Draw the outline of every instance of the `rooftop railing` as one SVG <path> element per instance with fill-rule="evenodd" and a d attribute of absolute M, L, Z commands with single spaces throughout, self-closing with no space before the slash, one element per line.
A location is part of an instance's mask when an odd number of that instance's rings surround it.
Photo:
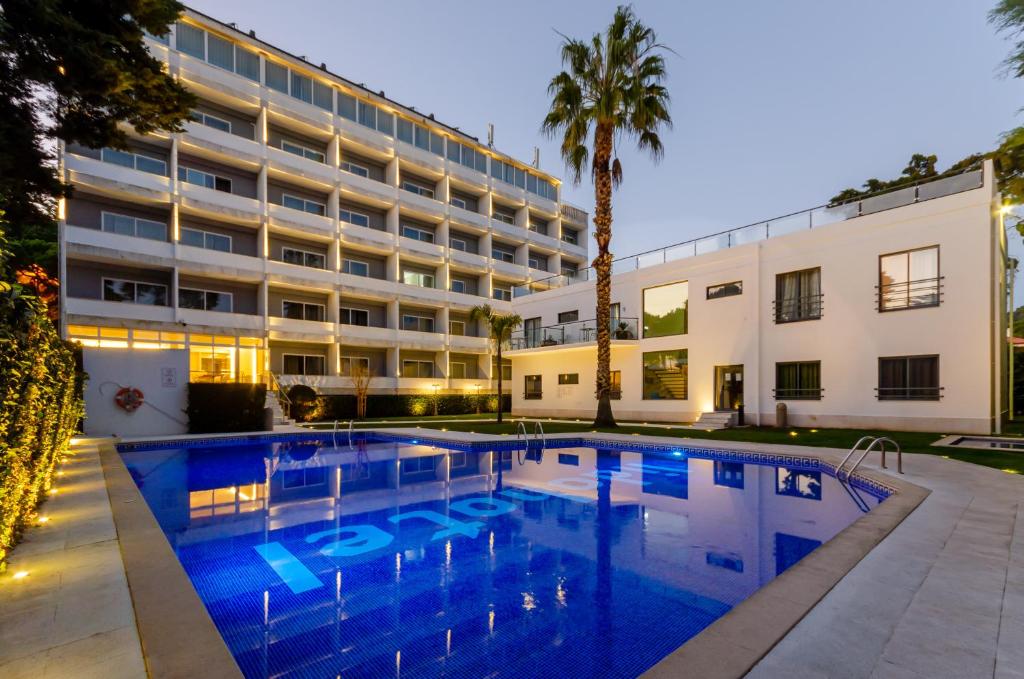
<path fill-rule="evenodd" d="M 976 169 L 954 175 L 920 182 L 846 203 L 820 206 L 716 233 L 614 260 L 612 266 L 613 275 L 685 258 L 700 255 L 853 219 L 858 217 L 979 188 L 984 185 L 983 169 Z M 517 286 L 513 290 L 513 297 L 520 297 L 589 280 L 595 277 L 592 266 L 571 275 L 560 274 Z"/>
<path fill-rule="evenodd" d="M 591 342 L 597 339 L 597 321 L 591 320 L 576 321 L 534 328 L 527 328 L 514 333 L 510 340 L 510 350 L 515 350 Z M 638 318 L 612 318 L 609 327 L 613 339 L 626 340 L 634 340 L 638 338 Z"/>

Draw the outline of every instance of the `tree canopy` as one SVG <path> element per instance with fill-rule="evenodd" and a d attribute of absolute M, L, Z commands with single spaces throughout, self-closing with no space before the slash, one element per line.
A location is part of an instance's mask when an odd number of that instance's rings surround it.
<path fill-rule="evenodd" d="M 195 103 L 194 97 L 165 72 L 162 62 L 150 55 L 143 40 L 143 34 L 164 35 L 185 7 L 175 0 L 4 0 L 0 9 L 0 205 L 15 261 L 22 264 L 53 259 L 56 254 L 55 200 L 67 191 L 55 169 L 55 139 L 94 147 L 123 147 L 127 139 L 122 122 L 143 134 L 159 129 L 178 131 Z"/>

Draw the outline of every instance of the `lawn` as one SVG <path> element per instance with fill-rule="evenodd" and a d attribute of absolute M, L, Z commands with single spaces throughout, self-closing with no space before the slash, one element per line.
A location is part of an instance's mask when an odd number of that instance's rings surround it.
<path fill-rule="evenodd" d="M 542 421 L 545 433 L 577 433 L 602 432 L 685 438 L 696 438 L 719 441 L 815 446 L 849 449 L 860 437 L 884 435 L 898 442 L 904 452 L 937 455 L 1024 474 L 1024 453 L 935 447 L 930 445 L 947 433 L 895 432 L 852 429 L 822 429 L 750 427 L 710 431 L 637 426 L 623 426 L 613 429 L 593 429 L 589 422 L 573 423 Z M 516 435 L 516 421 L 510 418 L 501 424 L 495 423 L 493 414 L 479 415 L 395 418 L 357 422 L 354 426 L 364 428 L 389 423 L 399 426 L 414 420 L 419 426 L 456 431 L 467 431 L 485 434 L 501 434 Z M 1024 423 L 1011 428 L 1011 436 L 1024 430 Z M 469 419 L 474 421 L 464 422 L 452 421 L 460 419 Z M 873 452 L 871 458 L 878 459 Z"/>

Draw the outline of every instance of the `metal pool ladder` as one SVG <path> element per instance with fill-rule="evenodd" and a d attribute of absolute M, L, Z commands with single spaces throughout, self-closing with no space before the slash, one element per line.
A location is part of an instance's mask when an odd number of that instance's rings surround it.
<path fill-rule="evenodd" d="M 895 449 L 897 456 L 897 465 L 898 473 L 902 474 L 902 452 L 899 444 L 889 437 L 882 437 L 862 436 L 854 445 L 836 468 L 836 477 L 841 480 L 844 472 L 844 468 L 848 461 L 860 450 L 861 454 L 845 474 L 846 479 L 849 479 L 855 470 L 872 450 L 879 448 L 881 453 L 881 468 L 886 469 L 886 443 L 891 444 Z M 867 445 L 862 452 L 859 447 L 867 441 Z"/>
<path fill-rule="evenodd" d="M 350 420 L 348 426 L 348 447 L 353 450 L 352 435 L 353 437 L 354 420 Z M 334 447 L 337 447 L 337 437 L 339 420 L 335 420 L 333 427 L 332 436 Z"/>
<path fill-rule="evenodd" d="M 521 419 L 517 424 L 517 442 L 522 439 L 525 443 L 525 447 L 518 451 L 518 461 L 520 465 L 524 465 L 524 453 L 529 449 L 530 439 L 526 429 L 525 422 Z M 533 441 L 540 440 L 540 452 L 543 453 L 546 447 L 546 437 L 542 425 L 539 421 L 534 421 L 533 434 Z M 542 459 L 538 456 L 536 461 L 539 465 Z"/>

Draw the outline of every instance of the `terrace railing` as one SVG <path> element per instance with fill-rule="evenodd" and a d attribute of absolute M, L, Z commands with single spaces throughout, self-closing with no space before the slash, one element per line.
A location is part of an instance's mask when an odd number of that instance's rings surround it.
<path fill-rule="evenodd" d="M 515 350 L 591 342 L 597 339 L 597 320 L 584 320 L 521 330 L 512 335 L 508 348 Z M 638 336 L 638 318 L 618 318 L 612 320 L 609 325 L 613 340 L 636 340 Z"/>
<path fill-rule="evenodd" d="M 882 211 L 980 188 L 984 185 L 983 169 L 975 169 L 951 176 L 927 180 L 861 199 L 840 204 L 820 206 L 716 233 L 614 260 L 612 267 L 612 274 L 618 274 L 689 257 L 713 252 L 848 220 Z M 513 290 L 514 298 L 590 280 L 595 276 L 591 266 L 572 275 L 560 274 L 517 286 Z"/>

